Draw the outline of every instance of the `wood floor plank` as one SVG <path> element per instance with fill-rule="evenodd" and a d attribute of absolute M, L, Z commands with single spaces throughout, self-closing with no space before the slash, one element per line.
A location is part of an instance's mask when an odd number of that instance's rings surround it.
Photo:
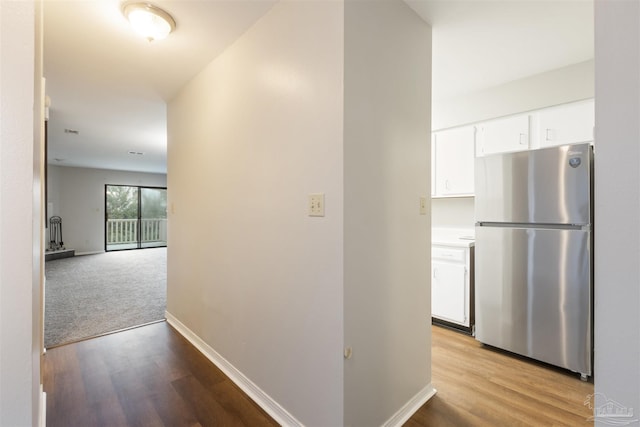
<path fill-rule="evenodd" d="M 194 376 L 189 376 L 173 382 L 174 387 L 185 402 L 191 405 L 198 420 L 203 426 L 218 426 L 243 427 L 244 423 L 240 419 L 236 418 L 223 407 L 213 396 L 209 394 L 204 386 Z"/>
<path fill-rule="evenodd" d="M 277 426 L 275 422 L 204 356 L 165 322 L 57 348 L 48 351 L 44 358 L 43 370 L 44 386 L 47 393 L 47 427 L 97 426 L 112 427 L 155 426 L 179 427 L 238 426 Z M 432 330 L 432 379 L 438 393 L 407 421 L 406 427 L 523 426 L 569 426 L 590 425 L 591 411 L 582 404 L 593 391 L 593 384 L 580 381 L 577 375 L 483 346 L 471 337 L 435 326 Z"/>
<path fill-rule="evenodd" d="M 97 427 L 126 427 L 129 425 L 126 418 L 119 401 L 117 397 L 113 396 L 109 396 L 95 403 L 91 406 L 91 410 L 95 417 Z"/>
<path fill-rule="evenodd" d="M 238 387 L 229 380 L 216 384 L 211 390 L 212 396 L 226 408 L 228 412 L 234 415 L 234 417 L 240 419 L 245 426 L 278 426 L 271 418 L 266 416 L 261 412 L 255 412 L 255 403 L 248 398 Z"/>
<path fill-rule="evenodd" d="M 114 427 L 143 427 L 276 426 L 275 422 L 205 357 L 166 323 L 158 323 L 152 325 L 55 348 L 48 351 L 43 360 L 44 389 L 47 394 L 47 427 L 97 426 Z"/>
<path fill-rule="evenodd" d="M 437 326 L 432 326 L 432 382 L 439 393 L 416 412 L 406 425 L 412 427 L 441 426 L 445 427 L 474 426 L 569 426 L 590 425 L 591 411 L 582 404 L 587 396 L 593 393 L 593 384 L 581 381 L 576 374 L 484 346 L 472 337 Z"/>
<path fill-rule="evenodd" d="M 163 421 L 165 426 L 186 427 L 202 427 L 193 411 L 193 408 L 186 402 L 183 399 L 173 387 L 169 387 L 158 391 L 152 398 L 154 404 L 157 412 Z"/>
<path fill-rule="evenodd" d="M 490 425 L 489 420 L 484 420 L 470 412 L 461 405 L 455 406 L 447 402 L 446 398 L 437 393 L 428 403 L 410 419 L 411 425 L 416 427 L 431 426 L 476 426 L 481 427 Z"/>
<path fill-rule="evenodd" d="M 90 405 L 87 399 L 87 395 L 80 368 L 80 363 L 75 349 L 67 348 L 60 352 L 60 357 L 63 363 L 48 371 L 45 368 L 45 380 L 48 379 L 60 392 L 56 395 L 51 395 L 51 399 L 47 399 L 47 412 L 52 411 L 62 414 L 56 422 L 49 424 L 51 426 L 61 426 L 80 425 L 80 422 L 85 423 L 93 422 L 94 426 L 96 424 L 93 420 L 93 413 L 89 410 Z"/>

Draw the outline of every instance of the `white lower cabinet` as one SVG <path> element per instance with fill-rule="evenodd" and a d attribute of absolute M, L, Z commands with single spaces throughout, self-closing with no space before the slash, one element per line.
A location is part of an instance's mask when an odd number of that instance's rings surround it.
<path fill-rule="evenodd" d="M 466 269 L 464 265 L 453 264 L 439 261 L 433 261 L 432 266 L 432 315 L 441 319 L 459 323 L 465 323 L 467 314 L 465 307 L 465 289 Z"/>
<path fill-rule="evenodd" d="M 472 247 L 457 247 L 438 245 L 432 245 L 432 319 L 446 322 L 453 326 L 459 326 L 471 332 L 472 322 L 472 292 L 471 288 L 472 266 Z"/>

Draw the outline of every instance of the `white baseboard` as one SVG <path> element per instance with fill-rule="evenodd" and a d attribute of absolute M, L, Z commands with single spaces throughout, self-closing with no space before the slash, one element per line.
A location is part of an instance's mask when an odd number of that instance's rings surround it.
<path fill-rule="evenodd" d="M 436 394 L 436 390 L 430 382 L 429 384 L 420 391 L 395 414 L 383 424 L 383 427 L 400 427 L 422 406 Z"/>
<path fill-rule="evenodd" d="M 46 394 L 43 390 L 43 386 L 41 383 L 40 387 L 40 391 L 39 412 L 39 421 L 38 426 L 41 427 L 46 427 Z"/>
<path fill-rule="evenodd" d="M 301 423 L 254 383 L 187 327 L 183 324 L 174 316 L 166 311 L 166 321 L 173 327 L 213 363 L 221 370 L 241 389 L 278 423 L 282 426 L 289 427 L 304 427 Z"/>
<path fill-rule="evenodd" d="M 282 426 L 303 427 L 303 424 L 296 419 L 236 368 L 169 312 L 165 312 L 167 322 L 172 326 L 204 355 L 221 370 L 239 387 L 277 422 Z M 426 387 L 421 390 L 397 412 L 384 423 L 382 427 L 400 427 L 422 406 L 436 394 L 436 390 L 430 382 Z"/>
<path fill-rule="evenodd" d="M 79 252 L 75 252 L 75 256 L 92 255 L 97 254 L 101 254 L 106 252 L 103 250 L 99 250 L 101 251 L 95 251 Z"/>

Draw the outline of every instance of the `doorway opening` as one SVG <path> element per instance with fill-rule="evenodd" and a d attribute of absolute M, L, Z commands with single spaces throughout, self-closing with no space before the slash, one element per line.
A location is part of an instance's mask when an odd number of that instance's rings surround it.
<path fill-rule="evenodd" d="M 158 247 L 167 247 L 167 194 L 166 187 L 153 187 L 118 185 L 107 185 L 105 187 L 105 252 L 114 251 Z"/>

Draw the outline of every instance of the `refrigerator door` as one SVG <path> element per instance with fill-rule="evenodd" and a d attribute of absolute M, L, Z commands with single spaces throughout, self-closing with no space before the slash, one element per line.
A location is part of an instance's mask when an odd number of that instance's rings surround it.
<path fill-rule="evenodd" d="M 592 150 L 589 144 L 576 144 L 508 154 L 499 154 L 476 158 L 475 168 L 475 217 L 478 222 L 495 222 L 551 224 L 578 224 L 585 225 L 591 223 L 591 168 Z"/>
<path fill-rule="evenodd" d="M 585 230 L 494 227 L 476 227 L 476 338 L 481 342 L 587 375 L 591 375 L 591 313 L 592 309 L 590 232 Z"/>

